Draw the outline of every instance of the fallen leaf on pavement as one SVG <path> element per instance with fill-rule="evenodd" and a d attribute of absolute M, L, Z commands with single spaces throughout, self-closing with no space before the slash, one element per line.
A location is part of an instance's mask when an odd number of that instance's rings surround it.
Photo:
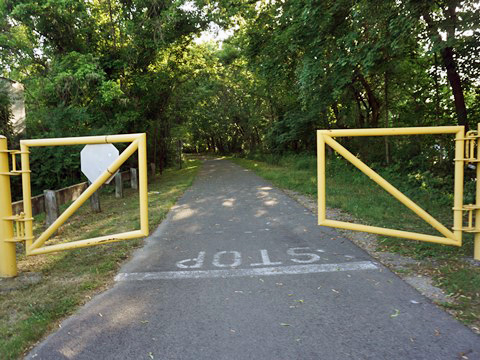
<path fill-rule="evenodd" d="M 396 308 L 394 314 L 391 314 L 390 317 L 393 318 L 397 317 L 399 315 L 400 311 L 397 309 Z"/>

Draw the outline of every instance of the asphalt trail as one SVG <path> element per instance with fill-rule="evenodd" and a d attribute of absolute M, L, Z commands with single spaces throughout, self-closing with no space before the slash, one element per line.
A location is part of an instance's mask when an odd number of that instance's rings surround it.
<path fill-rule="evenodd" d="M 146 243 L 122 269 L 113 288 L 96 297 L 73 316 L 63 322 L 60 329 L 31 351 L 29 359 L 340 359 L 463 359 L 480 359 L 480 338 L 436 306 L 333 229 L 319 227 L 313 214 L 267 182 L 250 172 L 224 160 L 207 160 L 192 188 L 187 191 L 162 224 Z"/>

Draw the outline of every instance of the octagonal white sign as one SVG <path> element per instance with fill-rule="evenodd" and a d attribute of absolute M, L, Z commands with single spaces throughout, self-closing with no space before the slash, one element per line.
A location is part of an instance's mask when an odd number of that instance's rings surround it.
<path fill-rule="evenodd" d="M 80 155 L 81 159 L 81 171 L 88 179 L 92 184 L 119 156 L 119 150 L 112 144 L 89 144 L 83 148 Z M 107 184 L 113 179 L 113 175 L 106 182 Z"/>

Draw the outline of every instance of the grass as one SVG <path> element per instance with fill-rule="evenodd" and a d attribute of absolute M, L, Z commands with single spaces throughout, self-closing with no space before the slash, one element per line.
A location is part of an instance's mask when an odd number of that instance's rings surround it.
<path fill-rule="evenodd" d="M 45 255 L 26 257 L 19 254 L 19 273 L 38 273 L 42 279 L 33 285 L 27 283 L 15 290 L 7 292 L 0 292 L 0 359 L 18 359 L 35 343 L 56 327 L 61 319 L 71 314 L 94 295 L 106 289 L 121 265 L 135 249 L 142 245 L 142 240 L 138 239 Z M 133 230 L 139 227 L 138 196 L 136 189 L 124 189 L 124 199 L 115 199 L 112 187 L 103 188 L 100 197 L 103 212 L 94 215 L 90 210 L 88 202 L 60 229 L 54 238 L 48 241 L 47 245 Z M 163 220 L 170 208 L 178 198 L 192 183 L 200 163 L 196 160 L 188 160 L 184 169 L 180 170 L 169 169 L 154 178 L 149 185 L 149 219 L 151 232 Z M 43 224 L 44 214 L 35 218 L 35 224 Z M 43 225 L 38 225 L 34 230 L 37 236 L 43 229 Z"/>
<path fill-rule="evenodd" d="M 473 258 L 473 242 L 471 236 L 467 236 L 461 248 L 388 237 L 379 237 L 378 250 L 399 253 L 422 261 L 414 271 L 431 276 L 438 286 L 458 300 L 454 304 L 443 304 L 462 321 L 480 329 L 480 267 L 465 262 L 465 258 Z M 327 167 L 327 206 L 344 210 L 365 224 L 431 234 L 437 234 L 435 230 L 350 164 L 343 160 L 329 156 Z M 277 186 L 314 197 L 317 193 L 316 184 L 316 160 L 314 156 L 302 155 L 293 155 L 278 157 L 263 155 L 256 159 L 232 158 L 235 163 L 252 170 Z M 448 227 L 452 226 L 452 208 L 453 200 L 451 196 L 432 189 L 414 187 L 400 175 L 391 172 L 387 169 L 379 173 L 441 222 Z"/>

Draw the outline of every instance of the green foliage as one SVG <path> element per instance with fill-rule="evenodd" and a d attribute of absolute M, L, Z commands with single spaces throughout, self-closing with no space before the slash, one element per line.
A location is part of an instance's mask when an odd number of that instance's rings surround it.
<path fill-rule="evenodd" d="M 477 42 L 479 26 L 473 19 L 478 16 L 480 10 L 468 1 L 458 2 L 457 7 L 449 10 L 449 2 L 440 2 L 433 6 L 431 2 L 391 1 L 378 2 L 364 1 L 352 1 L 292 2 L 259 2 L 249 6 L 247 2 L 243 2 L 244 24 L 230 41 L 239 47 L 256 79 L 257 88 L 254 97 L 262 97 L 265 103 L 259 104 L 269 122 L 264 133 L 264 146 L 271 152 L 313 151 L 314 139 L 312 132 L 318 128 L 346 128 L 443 125 L 455 122 L 458 109 L 451 100 L 452 92 L 456 100 L 458 91 L 463 92 L 470 116 L 475 119 L 479 63 L 475 60 L 480 50 Z M 463 90 L 454 89 L 450 75 L 445 77 L 446 59 L 440 51 L 446 47 L 451 46 L 456 53 L 454 68 L 448 71 L 461 75 Z M 353 150 L 366 158 L 382 156 L 381 144 L 374 150 L 366 148 L 359 142 L 352 141 Z M 410 146 L 407 141 L 403 143 L 411 152 L 405 156 L 413 159 L 431 148 L 433 142 L 427 141 L 418 146 Z M 453 27 L 463 33 L 445 42 L 439 41 L 437 33 Z M 424 19 L 429 13 L 436 22 L 432 28 L 426 26 Z M 457 13 L 458 21 L 454 21 L 445 14 Z M 232 2 L 224 1 L 219 3 L 229 7 Z M 393 159 L 382 159 L 389 162 Z"/>
<path fill-rule="evenodd" d="M 268 1 L 198 0 L 194 1 L 112 0 L 99 2 L 55 0 L 4 1 L 0 7 L 0 64 L 2 74 L 23 82 L 26 88 L 28 137 L 64 136 L 111 133 L 147 132 L 149 159 L 161 170 L 175 158 L 177 140 L 182 140 L 187 151 L 211 151 L 223 153 L 260 152 L 283 154 L 315 151 L 315 130 L 321 128 L 352 128 L 450 125 L 476 119 L 480 113 L 479 22 L 480 9 L 470 0 L 454 2 L 404 1 Z M 386 143 L 381 139 L 367 143 L 361 139 L 341 140 L 365 161 L 413 175 L 412 179 L 446 178 L 453 156 L 453 141 L 425 138 Z M 198 43 L 191 40 L 209 26 L 210 20 L 224 27 L 235 25 L 235 34 L 222 43 Z M 63 155 L 50 150 L 49 162 Z M 79 178 L 79 171 L 66 178 L 72 181 Z M 468 113 L 462 114 L 462 101 Z M 48 178 L 39 188 L 52 182 Z"/>
<path fill-rule="evenodd" d="M 138 0 L 132 1 L 112 0 L 99 2 L 55 0 L 23 0 L 0 2 L 0 66 L 2 74 L 23 83 L 26 89 L 27 129 L 25 137 L 36 138 L 139 132 L 148 132 L 149 158 L 161 171 L 169 162 L 174 149 L 170 131 L 181 120 L 170 110 L 172 101 L 178 102 L 176 88 L 196 70 L 183 60 L 185 48 L 195 35 L 205 29 L 212 17 L 201 11 L 188 11 L 179 6 L 184 2 L 173 0 L 159 2 L 155 0 Z M 47 148 L 32 153 L 32 171 L 37 174 L 33 184 L 36 194 L 46 188 L 57 188 L 81 180 L 76 149 Z"/>
<path fill-rule="evenodd" d="M 261 146 L 262 139 L 261 135 L 266 125 L 266 121 L 262 113 L 262 99 L 255 96 L 258 89 L 254 75 L 246 67 L 245 61 L 240 55 L 239 50 L 236 46 L 224 44 L 223 48 L 219 49 L 211 44 L 189 46 L 187 56 L 187 66 L 195 69 L 193 77 L 185 79 L 176 90 L 180 101 L 172 102 L 169 111 L 176 115 L 186 132 L 186 149 L 190 151 L 217 151 L 221 153 L 232 153 L 254 149 Z"/>
<path fill-rule="evenodd" d="M 81 146 L 74 146 L 72 147 L 57 147 L 53 148 L 47 147 L 43 147 L 32 149 L 31 154 L 31 167 L 33 176 L 31 177 L 32 190 L 34 194 L 38 194 L 48 189 L 55 189 L 68 186 L 76 182 L 81 179 L 80 168 L 80 156 Z"/>

